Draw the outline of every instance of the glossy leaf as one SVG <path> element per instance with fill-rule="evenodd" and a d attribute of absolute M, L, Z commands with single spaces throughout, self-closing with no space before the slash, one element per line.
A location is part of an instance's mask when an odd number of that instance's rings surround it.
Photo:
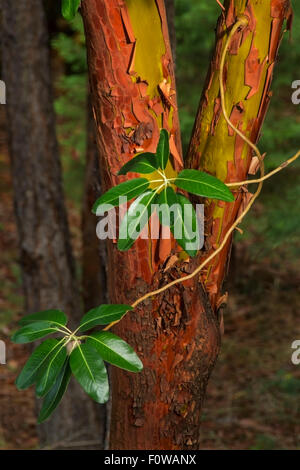
<path fill-rule="evenodd" d="M 189 200 L 181 194 L 177 194 L 178 205 L 176 206 L 178 210 L 176 211 L 174 224 L 171 228 L 171 230 L 178 243 L 190 256 L 195 257 L 200 247 L 199 244 L 199 230 L 197 218 L 195 210 L 193 206 Z"/>
<path fill-rule="evenodd" d="M 28 315 L 22 318 L 19 322 L 19 324 L 23 326 L 36 322 L 44 321 L 48 321 L 52 323 L 54 325 L 61 326 L 65 326 L 67 323 L 67 318 L 65 314 L 61 311 L 60 310 L 56 310 L 50 309 L 52 310 L 47 310 Z"/>
<path fill-rule="evenodd" d="M 129 345 L 122 339 L 108 331 L 103 331 L 91 335 L 87 341 L 87 345 L 88 343 L 98 351 L 103 360 L 120 368 L 133 372 L 140 372 L 143 368 L 143 364 L 131 346 Z"/>
<path fill-rule="evenodd" d="M 55 339 L 47 339 L 37 347 L 27 361 L 21 372 L 16 380 L 16 385 L 19 390 L 25 389 L 32 385 L 35 382 L 37 374 L 40 368 L 43 367 L 49 357 L 53 351 L 57 349 L 59 345 L 59 341 Z"/>
<path fill-rule="evenodd" d="M 73 19 L 75 16 L 80 4 L 81 0 L 62 0 L 62 14 L 65 19 L 69 21 Z"/>
<path fill-rule="evenodd" d="M 177 178 L 174 183 L 178 187 L 188 192 L 199 196 L 231 202 L 234 201 L 234 196 L 228 188 L 223 182 L 216 178 L 204 172 L 199 171 L 195 170 L 184 170 L 179 173 Z"/>
<path fill-rule="evenodd" d="M 137 198 L 131 205 L 128 211 L 125 215 L 121 223 L 119 235 L 118 245 L 118 249 L 122 251 L 126 251 L 131 248 L 137 238 L 144 227 L 147 223 L 151 215 L 152 211 L 152 206 L 154 202 L 156 194 L 154 191 L 148 191 Z"/>
<path fill-rule="evenodd" d="M 96 214 L 98 209 L 102 205 L 106 205 L 119 206 L 119 199 L 121 196 L 126 197 L 128 201 L 138 196 L 148 189 L 150 182 L 144 178 L 136 178 L 124 182 L 112 188 L 100 197 L 95 203 L 93 207 L 92 212 Z"/>
<path fill-rule="evenodd" d="M 44 396 L 48 392 L 55 382 L 66 360 L 67 356 L 67 352 L 64 344 L 62 344 L 52 352 L 45 363 L 42 368 L 40 368 L 37 374 L 36 385 L 36 396 L 40 397 Z"/>
<path fill-rule="evenodd" d="M 178 203 L 176 194 L 172 187 L 167 186 L 158 194 L 156 198 L 155 203 L 159 205 L 158 212 L 159 219 L 162 225 L 169 226 L 169 227 L 174 224 L 174 211 L 170 210 L 174 205 Z"/>
<path fill-rule="evenodd" d="M 150 174 L 156 171 L 159 167 L 158 160 L 156 154 L 150 153 L 142 153 L 128 161 L 121 169 L 118 174 L 121 175 L 125 175 L 130 172 L 138 173 L 143 174 Z"/>
<path fill-rule="evenodd" d="M 70 364 L 72 372 L 80 384 L 89 396 L 98 403 L 106 403 L 109 398 L 109 386 L 107 372 L 103 361 L 96 350 L 87 344 L 83 344 L 77 346 L 72 352 L 70 356 Z"/>
<path fill-rule="evenodd" d="M 156 152 L 158 159 L 160 168 L 164 170 L 166 168 L 170 153 L 169 142 L 169 136 L 168 132 L 164 129 L 162 129 L 160 133 L 160 137 Z"/>
<path fill-rule="evenodd" d="M 58 331 L 56 326 L 51 326 L 51 322 L 42 321 L 40 322 L 36 322 L 29 324 L 25 326 L 19 330 L 12 336 L 11 340 L 16 343 L 21 344 L 28 343 L 49 335 Z"/>
<path fill-rule="evenodd" d="M 39 424 L 47 420 L 59 404 L 66 390 L 70 380 L 71 374 L 71 369 L 69 364 L 69 360 L 67 359 L 56 380 L 54 384 L 47 394 L 45 395 L 41 409 L 39 414 L 38 421 Z"/>
<path fill-rule="evenodd" d="M 84 315 L 80 322 L 80 331 L 84 332 L 96 326 L 101 325 L 106 325 L 119 320 L 130 310 L 132 310 L 132 306 L 121 304 L 122 305 L 114 304 L 104 304 L 100 306 L 90 310 L 87 314 Z"/>

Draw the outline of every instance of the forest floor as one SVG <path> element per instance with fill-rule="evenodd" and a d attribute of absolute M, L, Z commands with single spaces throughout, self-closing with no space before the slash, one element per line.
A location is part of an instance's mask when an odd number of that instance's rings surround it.
<path fill-rule="evenodd" d="M 300 301 L 300 269 L 287 254 L 277 251 L 277 255 L 253 260 L 249 254 L 249 240 L 236 243 L 231 272 L 227 288 L 230 294 L 228 306 L 224 314 L 225 328 L 221 353 L 209 384 L 202 422 L 202 449 L 300 449 L 300 367 L 291 363 L 291 343 L 300 338 L 299 321 Z M 7 343 L 7 365 L 0 365 L 0 449 L 28 449 L 37 448 L 37 438 L 34 395 L 32 389 L 19 393 L 14 385 L 15 378 L 29 354 L 28 348 L 10 343 L 9 338 L 22 314 L 23 303 L 20 271 L 18 265 L 17 234 L 13 213 L 12 191 L 5 134 L 2 128 L 0 134 L 0 175 L 1 181 L 0 194 L 0 275 L 1 279 L 0 306 L 0 339 Z M 69 200 L 68 207 L 72 218 L 73 240 L 77 257 L 80 257 L 80 214 Z"/>

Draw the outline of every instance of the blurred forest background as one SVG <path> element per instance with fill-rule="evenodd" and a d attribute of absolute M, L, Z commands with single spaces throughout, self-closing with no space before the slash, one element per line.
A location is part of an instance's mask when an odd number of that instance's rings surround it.
<path fill-rule="evenodd" d="M 202 447 L 206 449 L 300 449 L 300 368 L 291 364 L 291 343 L 300 337 L 300 236 L 300 166 L 299 162 L 266 182 L 262 195 L 243 225 L 244 235 L 236 237 L 229 278 L 225 287 L 229 292 L 229 303 L 225 313 L 225 335 L 223 339 L 222 351 L 208 388 L 202 427 Z M 60 16 L 59 2 L 46 2 L 51 42 L 52 72 L 55 91 L 55 106 L 67 207 L 79 280 L 82 275 L 81 263 L 82 251 L 81 223 L 88 135 L 87 91 L 88 87 L 84 36 L 80 15 L 69 25 Z M 181 122 L 184 148 L 187 148 L 214 41 L 214 28 L 221 9 L 214 0 L 176 0 L 176 69 Z M 260 143 L 261 150 L 267 153 L 266 164 L 269 171 L 300 149 L 300 105 L 296 106 L 291 103 L 292 81 L 300 79 L 300 4 L 294 0 L 295 16 L 291 43 L 286 33 L 281 48 L 273 86 L 273 96 Z M 7 341 L 22 313 L 23 303 L 21 278 L 18 260 L 17 237 L 13 209 L 6 126 L 5 106 L 0 106 L 0 175 L 1 179 L 0 226 L 0 339 Z M 0 366 L 0 401 L 1 411 L 0 434 L 0 449 L 35 448 L 37 444 L 34 396 L 31 390 L 21 393 L 15 389 L 14 380 L 17 372 L 25 361 L 28 350 L 9 344 L 7 367 Z"/>

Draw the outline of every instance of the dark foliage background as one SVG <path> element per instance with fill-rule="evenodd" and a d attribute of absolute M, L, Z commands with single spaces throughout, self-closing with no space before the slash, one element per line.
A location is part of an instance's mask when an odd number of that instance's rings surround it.
<path fill-rule="evenodd" d="M 217 449 L 300 449 L 300 368 L 291 364 L 291 343 L 300 337 L 299 319 L 300 303 L 300 244 L 299 240 L 300 224 L 300 162 L 266 182 L 261 199 L 243 224 L 244 236 L 237 235 L 227 287 L 230 294 L 228 307 L 225 312 L 225 333 L 221 355 L 209 386 L 202 427 L 202 448 Z M 70 25 L 64 22 L 52 2 L 46 2 L 51 33 L 51 43 L 57 129 L 60 145 L 72 240 L 78 266 L 78 275 L 80 279 L 80 261 L 82 252 L 80 228 L 87 134 L 87 77 L 84 38 L 80 15 Z M 176 0 L 176 30 L 177 44 L 176 61 L 179 105 L 184 149 L 187 148 L 214 41 L 214 28 L 220 8 L 214 1 Z M 291 103 L 291 83 L 300 78 L 300 4 L 294 0 L 295 15 L 292 42 L 286 33 L 282 44 L 273 87 L 273 97 L 259 147 L 268 154 L 265 162 L 270 171 L 300 148 L 300 107 Z M 17 249 L 8 158 L 5 110 L 1 105 L 0 112 L 0 174 L 1 178 L 0 229 L 1 284 L 0 303 L 0 337 L 6 339 L 15 327 L 16 321 L 22 312 L 22 291 Z M 16 391 L 13 382 L 17 371 L 26 358 L 27 350 L 19 347 L 8 350 L 8 367 L 0 366 L 0 397 L 2 412 L 0 427 L 0 448 L 35 448 L 37 441 L 35 427 L 34 400 L 31 390 L 22 395 Z"/>

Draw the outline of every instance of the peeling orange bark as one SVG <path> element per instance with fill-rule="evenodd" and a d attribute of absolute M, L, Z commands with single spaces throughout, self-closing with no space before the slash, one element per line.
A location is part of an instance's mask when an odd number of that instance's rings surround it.
<path fill-rule="evenodd" d="M 198 449 L 201 408 L 208 379 L 216 361 L 220 345 L 220 327 L 216 309 L 224 297 L 220 297 L 230 244 L 227 248 L 209 267 L 202 278 L 184 282 L 145 302 L 128 315 L 115 327 L 115 331 L 135 348 L 144 363 L 144 372 L 136 375 L 115 369 L 111 370 L 113 399 L 111 429 L 111 449 Z M 87 40 L 88 61 L 94 113 L 98 131 L 98 144 L 101 157 L 100 165 L 104 190 L 122 181 L 116 175 L 121 166 L 141 150 L 154 151 L 158 141 L 160 128 L 166 128 L 171 132 L 170 145 L 176 169 L 182 167 L 182 160 L 174 73 L 163 0 L 86 0 L 81 4 Z M 237 14 L 244 13 L 249 17 L 249 25 L 246 31 L 237 33 L 231 45 L 226 66 L 226 82 L 227 106 L 233 122 L 255 141 L 258 136 L 270 97 L 269 87 L 283 22 L 288 12 L 288 1 L 266 0 L 259 2 L 260 12 L 256 1 L 233 0 L 227 1 L 218 25 L 216 51 L 196 122 L 189 155 L 189 166 L 196 168 L 200 167 L 226 181 L 244 180 L 251 161 L 251 156 L 243 141 L 229 129 L 222 115 L 218 84 L 218 65 L 227 30 L 234 22 Z M 206 254 L 200 253 L 198 259 L 184 260 L 173 241 L 162 240 L 149 242 L 139 239 L 128 253 L 120 253 L 114 244 L 109 244 L 109 290 L 112 303 L 131 303 L 144 294 L 192 272 Z M 241 191 L 232 205 L 221 202 L 210 202 L 207 207 L 207 232 L 206 248 L 209 253 L 217 247 L 248 196 L 246 192 Z M 236 77 L 243 77 L 242 85 Z"/>
<path fill-rule="evenodd" d="M 143 151 L 154 152 L 158 143 L 160 127 L 167 129 L 171 136 L 171 148 L 177 168 L 182 167 L 181 146 L 175 88 L 175 82 L 170 45 L 168 40 L 163 40 L 167 35 L 167 27 L 161 16 L 165 15 L 163 1 L 138 1 L 126 0 L 113 2 L 101 1 L 88 2 L 86 9 L 83 5 L 83 15 L 89 23 L 85 33 L 91 46 L 89 64 L 91 85 L 94 92 L 94 111 L 99 130 L 99 146 L 106 156 L 104 178 L 104 190 L 122 181 L 116 175 L 121 166 L 137 153 Z M 154 258 L 147 263 L 143 263 L 143 272 L 138 267 L 137 277 L 143 277 L 147 282 L 151 281 L 153 269 L 157 266 L 158 258 Z M 133 27 L 133 22 L 146 29 L 143 35 L 144 47 L 142 51 Z M 137 243 L 137 257 L 143 258 L 148 248 L 144 241 Z M 153 45 L 153 28 L 156 23 L 162 38 L 155 37 L 155 45 Z M 149 64 L 148 54 L 155 59 L 153 65 Z M 156 243 L 152 243 L 152 253 L 156 253 Z M 130 19 L 130 11 L 135 20 Z M 142 11 L 145 19 L 144 25 Z M 141 36 L 141 31 L 136 32 Z"/>
<path fill-rule="evenodd" d="M 288 20 L 288 27 L 291 22 L 292 14 L 290 2 L 286 0 L 266 0 L 259 2 L 252 0 L 226 0 L 224 13 L 220 17 L 217 28 L 215 52 L 207 79 L 206 86 L 201 101 L 189 150 L 188 163 L 190 167 L 205 170 L 226 182 L 244 181 L 248 173 L 255 174 L 259 167 L 256 157 L 252 158 L 252 151 L 244 141 L 227 124 L 220 109 L 220 100 L 219 79 L 221 55 L 228 33 L 239 15 L 245 15 L 249 22 L 247 28 L 237 32 L 231 41 L 225 65 L 224 82 L 226 93 L 226 108 L 232 123 L 242 131 L 254 143 L 258 141 L 261 129 L 271 97 L 270 89 L 275 61 L 282 34 L 284 20 Z M 207 250 L 204 256 L 209 255 L 222 241 L 229 228 L 251 196 L 245 187 L 236 193 L 236 202 L 231 204 L 209 201 L 206 206 L 207 232 L 206 246 Z M 224 249 L 208 266 L 202 276 L 202 281 L 209 296 L 214 311 L 222 294 L 222 285 L 226 272 L 231 245 L 231 240 Z"/>

